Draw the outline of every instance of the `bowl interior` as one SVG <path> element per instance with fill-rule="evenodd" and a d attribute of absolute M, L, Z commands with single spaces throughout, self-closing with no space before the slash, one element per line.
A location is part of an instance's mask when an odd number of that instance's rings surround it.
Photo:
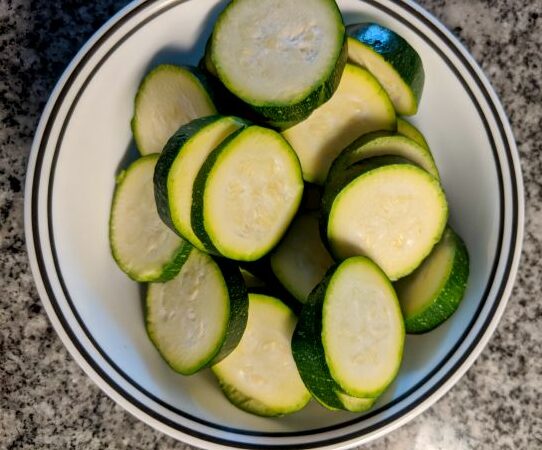
<path fill-rule="evenodd" d="M 244 430 L 285 432 L 311 429 L 341 423 L 354 417 L 351 413 L 327 412 L 313 402 L 299 413 L 280 419 L 265 419 L 246 414 L 226 402 L 209 370 L 188 378 L 175 374 L 160 357 L 146 336 L 142 314 L 142 289 L 119 270 L 111 257 L 108 241 L 108 219 L 116 173 L 136 157 L 130 129 L 134 98 L 139 82 L 148 70 L 160 62 L 197 65 L 214 20 L 226 2 L 211 0 L 182 2 L 141 25 L 121 42 L 96 69 L 75 102 L 71 103 L 72 111 L 57 149 L 57 158 L 51 194 L 52 202 L 50 224 L 60 271 L 76 311 L 94 339 L 104 352 L 132 381 L 172 407 L 213 423 Z M 420 111 L 412 120 L 425 135 L 433 151 L 450 205 L 450 222 L 465 241 L 470 253 L 471 271 L 467 293 L 457 313 L 441 327 L 423 336 L 408 336 L 400 375 L 377 404 L 383 406 L 413 388 L 438 365 L 458 341 L 475 314 L 489 279 L 498 244 L 499 203 L 497 169 L 481 118 L 462 84 L 431 45 L 403 23 L 364 2 L 345 0 L 339 2 L 348 23 L 373 20 L 395 29 L 414 46 L 421 56 L 425 67 L 426 79 Z"/>

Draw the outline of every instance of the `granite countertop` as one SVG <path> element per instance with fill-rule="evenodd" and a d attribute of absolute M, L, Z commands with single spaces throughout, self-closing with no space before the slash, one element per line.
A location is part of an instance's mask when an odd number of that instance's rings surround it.
<path fill-rule="evenodd" d="M 60 74 L 79 48 L 102 23 L 125 4 L 127 0 L 0 0 L 0 337 L 0 449 L 188 449 L 186 445 L 176 442 L 132 417 L 100 391 L 84 374 L 67 352 L 49 323 L 34 286 L 27 258 L 23 228 L 23 187 L 32 138 L 42 109 Z M 481 65 L 498 93 L 510 118 L 522 159 L 526 199 L 526 228 L 523 257 L 516 285 L 504 316 L 489 344 L 472 367 L 450 392 L 431 408 L 408 424 L 363 448 L 392 450 L 407 449 L 542 449 L 542 265 L 542 35 L 542 6 L 539 0 L 421 0 L 420 4 L 435 15 L 460 38 Z"/>

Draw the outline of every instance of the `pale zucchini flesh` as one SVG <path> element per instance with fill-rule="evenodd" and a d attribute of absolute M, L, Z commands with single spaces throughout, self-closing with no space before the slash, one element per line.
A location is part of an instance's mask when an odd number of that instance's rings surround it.
<path fill-rule="evenodd" d="M 306 214 L 296 217 L 285 236 L 271 256 L 270 261 L 273 272 L 284 287 L 300 302 L 304 303 L 313 289 L 322 279 L 329 268 L 333 265 L 334 261 L 323 244 L 320 236 L 318 218 L 313 214 Z"/>
<path fill-rule="evenodd" d="M 328 367 L 332 376 L 346 394 L 357 397 L 376 397 L 393 381 L 398 371 L 402 358 L 405 331 L 400 308 L 393 286 L 382 271 L 371 261 L 364 257 L 352 257 L 343 262 L 332 276 L 325 294 L 322 315 L 322 341 Z"/>
<path fill-rule="evenodd" d="M 364 173 L 356 178 L 340 191 L 333 201 L 326 226 L 327 239 L 335 256 L 342 259 L 357 255 L 368 256 L 380 266 L 392 281 L 412 273 L 440 239 L 445 227 L 448 216 L 448 208 L 444 192 L 436 179 L 420 168 L 407 164 L 390 164 Z"/>
<path fill-rule="evenodd" d="M 277 132 L 257 126 L 250 126 L 233 134 L 211 153 L 202 167 L 194 185 L 194 194 L 192 206 L 192 227 L 198 236 L 210 251 L 229 258 L 242 261 L 255 261 L 270 251 L 279 241 L 287 229 L 299 206 L 303 191 L 303 182 L 298 160 L 294 152 L 285 140 Z"/>
<path fill-rule="evenodd" d="M 109 231 L 112 254 L 119 267 L 134 280 L 141 282 L 165 281 L 175 276 L 180 269 L 188 254 L 190 246 L 182 239 L 170 230 L 161 220 L 156 210 L 152 180 L 155 167 L 158 160 L 158 155 L 154 154 L 140 158 L 119 175 L 112 205 Z"/>
<path fill-rule="evenodd" d="M 224 261 L 217 260 L 193 247 L 189 256 L 178 275 L 173 279 L 165 283 L 151 283 L 148 287 L 145 306 L 145 316 L 147 332 L 151 340 L 166 362 L 176 371 L 185 375 L 190 375 L 205 367 L 218 362 L 229 354 L 240 340 L 246 325 L 248 309 L 247 291 L 238 268 Z"/>
<path fill-rule="evenodd" d="M 292 354 L 290 342 L 296 323 L 296 316 L 279 299 L 262 294 L 249 294 L 249 315 L 246 330 L 237 348 L 226 358 L 212 368 L 225 394 L 232 403 L 243 410 L 262 416 L 278 416 L 295 412 L 304 407 L 311 398 L 299 375 Z"/>
<path fill-rule="evenodd" d="M 328 99 L 335 89 L 346 59 L 344 26 L 341 15 L 335 2 L 331 0 L 269 0 L 264 2 L 249 0 L 237 0 L 228 5 L 219 18 L 213 31 L 211 49 L 211 62 L 219 77 L 226 87 L 245 102 L 253 106 L 258 113 L 271 120 L 287 122 L 305 117 L 316 107 Z"/>
<path fill-rule="evenodd" d="M 398 281 L 395 285 L 404 316 L 407 333 L 421 333 L 430 331 L 448 319 L 457 309 L 465 293 L 469 274 L 469 260 L 466 248 L 461 239 L 451 228 L 447 228 L 443 234 L 442 238 L 422 264 L 410 275 Z"/>
<path fill-rule="evenodd" d="M 197 118 L 216 114 L 216 109 L 210 97 L 203 84 L 194 73 L 195 69 L 191 69 L 174 65 L 164 64 L 157 67 L 146 76 L 139 87 L 135 100 L 134 115 L 131 124 L 135 142 L 137 148 L 142 155 L 154 153 L 160 153 L 170 137 L 179 127 Z"/>
<path fill-rule="evenodd" d="M 284 136 L 292 146 L 299 157 L 305 181 L 321 185 L 325 181 L 328 171 L 334 159 L 359 136 L 377 130 L 391 130 L 395 128 L 395 113 L 391 102 L 387 94 L 374 77 L 366 70 L 347 63 L 343 73 L 338 89 L 329 101 L 314 111 L 308 118 L 283 132 Z"/>

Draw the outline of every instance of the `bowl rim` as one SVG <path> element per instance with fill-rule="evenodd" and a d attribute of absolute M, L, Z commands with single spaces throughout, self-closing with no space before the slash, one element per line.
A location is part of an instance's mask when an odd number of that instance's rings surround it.
<path fill-rule="evenodd" d="M 296 444 L 296 448 L 313 448 L 341 444 L 352 445 L 373 439 L 400 426 L 429 407 L 450 389 L 472 364 L 487 343 L 502 315 L 511 292 L 518 267 L 523 237 L 524 215 L 523 185 L 518 153 L 508 121 L 501 105 L 489 82 L 470 54 L 448 30 L 426 11 L 409 0 L 362 0 L 412 29 L 434 49 L 452 70 L 465 88 L 485 125 L 485 130 L 491 142 L 499 178 L 500 198 L 499 244 L 489 280 L 477 311 L 481 311 L 490 291 L 499 284 L 493 305 L 478 333 L 469 347 L 439 381 L 421 397 L 390 417 L 364 429 L 304 445 Z M 250 445 L 193 430 L 174 422 L 149 408 L 121 386 L 98 365 L 74 332 L 59 305 L 48 277 L 47 264 L 41 252 L 38 211 L 41 169 L 44 156 L 48 151 L 48 137 L 68 91 L 94 53 L 120 28 L 148 8 L 154 7 L 156 11 L 125 33 L 91 70 L 71 106 L 76 104 L 77 98 L 93 75 L 114 49 L 140 27 L 174 7 L 190 0 L 170 0 L 157 7 L 160 0 L 139 0 L 129 4 L 115 15 L 91 37 L 71 62 L 58 82 L 43 112 L 34 140 L 29 161 L 25 190 L 25 232 L 30 264 L 42 303 L 57 333 L 74 358 L 92 380 L 114 400 L 141 420 L 168 434 L 199 446 L 211 444 L 251 449 Z M 469 84 L 442 49 L 418 28 L 408 20 L 408 16 L 413 16 L 428 27 L 455 56 L 469 73 L 490 109 L 505 150 L 505 164 L 510 170 L 511 207 L 505 208 L 504 181 L 499 156 L 491 129 L 480 105 Z M 288 433 L 280 432 L 255 432 L 221 426 L 198 418 L 178 410 L 173 411 L 194 421 L 226 433 L 267 437 L 293 437 L 339 430 L 382 412 L 380 408 L 364 416 L 327 427 Z M 495 279 L 497 267 L 501 257 L 504 228 L 505 213 L 512 216 L 509 247 L 502 279 Z M 72 312 L 89 339 L 100 353 L 100 347 L 86 328 L 71 301 L 55 256 L 53 256 L 56 271 Z M 439 371 L 457 350 L 462 339 L 459 340 L 444 359 L 422 381 L 391 403 L 398 403 Z M 168 409 L 172 408 L 130 379 L 102 350 L 102 356 L 121 376 L 147 396 Z M 49 241 L 54 249 L 50 208 L 48 214 Z M 287 448 L 290 444 L 257 445 L 261 448 Z M 475 315 L 462 336 L 467 336 L 477 320 Z M 53 157 L 51 173 L 52 181 L 58 152 Z M 52 190 L 50 180 L 48 195 L 49 209 Z"/>

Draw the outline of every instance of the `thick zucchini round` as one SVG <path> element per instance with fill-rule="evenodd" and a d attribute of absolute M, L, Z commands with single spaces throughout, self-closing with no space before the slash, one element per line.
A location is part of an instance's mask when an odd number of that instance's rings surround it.
<path fill-rule="evenodd" d="M 292 311 L 279 299 L 265 295 L 250 293 L 249 298 L 249 314 L 246 330 L 237 348 L 226 358 L 212 368 L 224 393 L 231 403 L 248 412 L 263 416 L 280 416 L 300 410 L 307 404 L 311 397 L 300 377 L 293 359 L 290 343 L 296 322 L 296 318 Z"/>
<path fill-rule="evenodd" d="M 271 1 L 237 0 L 228 5 L 216 22 L 212 37 L 211 52 L 211 61 L 220 79 L 229 90 L 252 107 L 257 114 L 275 124 L 286 122 L 296 122 L 305 118 L 317 107 L 329 99 L 336 89 L 347 58 L 345 31 L 342 17 L 334 0 L 275 0 Z"/>
<path fill-rule="evenodd" d="M 166 362 L 176 371 L 185 375 L 193 374 L 203 368 L 217 363 L 230 354 L 240 341 L 246 326 L 248 314 L 248 296 L 244 281 L 238 267 L 231 262 L 213 257 L 192 247 L 188 258 L 175 278 L 165 283 L 153 283 L 148 286 L 145 307 L 145 319 L 147 332 L 151 340 Z"/>
<path fill-rule="evenodd" d="M 136 281 L 145 282 L 167 281 L 172 278 L 178 273 L 187 257 L 191 246 L 171 231 L 161 220 L 156 211 L 152 182 L 152 178 L 159 155 L 153 154 L 138 159 L 119 175 L 111 209 L 109 231 L 110 244 L 113 257 L 120 268 L 131 278 Z"/>
<path fill-rule="evenodd" d="M 376 130 L 395 130 L 395 114 L 393 106 L 388 96 L 375 78 L 367 70 L 348 64 L 345 69 L 338 89 L 329 101 L 313 112 L 311 116 L 298 124 L 284 131 L 283 135 L 296 151 L 301 163 L 304 179 L 309 182 L 317 184 L 323 184 L 333 160 L 349 145 L 360 136 Z"/>
<path fill-rule="evenodd" d="M 216 115 L 197 119 L 181 127 L 169 140 L 164 149 L 156 166 L 154 177 L 155 194 L 157 209 L 163 221 L 173 230 L 201 250 L 205 250 L 204 246 L 192 229 L 191 222 L 192 195 L 194 181 L 201 167 L 209 154 L 231 134 L 247 124 L 242 120 L 231 116 L 225 117 Z"/>
<path fill-rule="evenodd" d="M 299 206 L 303 191 L 303 182 L 299 162 L 293 150 L 280 134 L 272 130 L 256 126 L 250 126 L 233 133 L 217 148 L 210 154 L 201 168 L 194 183 L 191 219 L 193 230 L 209 252 L 239 261 L 254 261 L 259 259 L 270 251 L 280 240 L 286 231 Z"/>
<path fill-rule="evenodd" d="M 438 181 L 424 170 L 410 164 L 392 164 L 381 166 L 364 172 L 348 183 L 333 200 L 325 228 L 328 241 L 333 254 L 341 260 L 358 254 L 368 256 L 380 266 L 391 280 L 396 280 L 414 271 L 431 251 L 433 247 L 440 239 L 444 230 L 448 216 L 448 208 L 445 195 Z"/>
<path fill-rule="evenodd" d="M 388 93 L 398 114 L 405 115 L 412 115 L 416 113 L 423 89 L 425 75 L 421 58 L 409 43 L 396 33 L 386 27 L 373 23 L 364 23 L 347 26 L 348 42 L 348 56 L 350 61 L 368 69 L 379 81 Z"/>
<path fill-rule="evenodd" d="M 134 114 L 131 123 L 132 131 L 137 148 L 142 155 L 154 153 L 160 153 L 171 135 L 181 126 L 197 118 L 216 114 L 216 109 L 207 90 L 197 74 L 197 70 L 193 68 L 164 64 L 158 66 L 145 76 L 140 85 L 135 99 Z"/>
<path fill-rule="evenodd" d="M 430 331 L 448 319 L 458 308 L 466 289 L 469 273 L 469 259 L 467 249 L 459 236 L 452 229 L 448 227 L 443 234 L 442 238 L 418 269 L 408 276 L 398 281 L 395 285 L 405 320 L 405 326 L 408 333 L 422 333 Z"/>
<path fill-rule="evenodd" d="M 401 363 L 404 340 L 404 325 L 396 295 L 390 282 L 379 268 L 366 257 L 352 257 L 331 268 L 322 281 L 311 293 L 301 312 L 292 340 L 292 351 L 302 379 L 315 398 L 324 406 L 330 409 L 344 409 L 352 411 L 362 411 L 371 407 L 375 399 L 394 379 Z"/>

